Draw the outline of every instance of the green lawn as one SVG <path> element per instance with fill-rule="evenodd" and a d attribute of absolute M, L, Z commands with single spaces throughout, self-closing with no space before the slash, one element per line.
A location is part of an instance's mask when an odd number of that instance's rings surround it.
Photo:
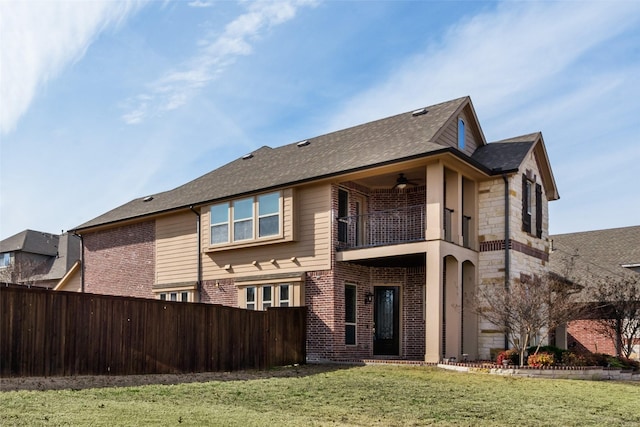
<path fill-rule="evenodd" d="M 303 366 L 273 371 L 273 376 L 247 374 L 245 380 L 217 381 L 184 384 L 46 391 L 6 391 L 0 393 L 0 425 L 148 425 L 301 426 L 347 425 L 364 426 L 444 425 L 473 426 L 517 425 L 522 426 L 619 426 L 640 425 L 640 384 L 565 380 L 522 379 L 481 374 L 468 374 L 444 371 L 428 367 L 367 366 L 361 367 L 319 366 Z M 285 378 L 282 370 L 290 370 Z"/>

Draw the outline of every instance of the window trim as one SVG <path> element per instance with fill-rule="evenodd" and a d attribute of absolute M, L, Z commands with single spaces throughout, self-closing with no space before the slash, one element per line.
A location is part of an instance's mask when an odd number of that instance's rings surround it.
<path fill-rule="evenodd" d="M 283 306 L 286 307 L 290 307 L 291 305 L 291 284 L 289 283 L 282 283 L 277 285 L 278 293 L 278 302 L 280 307 L 283 307 L 282 303 L 286 301 L 286 306 Z M 282 289 L 285 288 L 286 286 L 287 292 L 287 298 L 285 299 L 282 298 Z"/>
<path fill-rule="evenodd" d="M 209 205 L 209 228 L 208 226 L 209 238 L 208 247 L 214 250 L 218 248 L 232 246 L 241 246 L 281 239 L 284 237 L 284 191 L 278 190 L 246 197 L 235 199 Z M 260 212 L 259 199 L 264 196 L 272 195 L 273 194 L 278 194 L 278 209 L 277 213 L 271 213 L 260 216 Z M 278 216 L 278 233 L 260 236 L 260 219 L 266 218 Z M 251 218 L 235 218 L 235 204 L 247 200 L 252 200 Z M 250 238 L 235 240 L 235 225 L 244 221 L 251 221 L 251 227 L 252 233 Z M 222 242 L 212 242 L 212 232 L 214 227 L 219 226 L 227 223 L 227 229 L 228 236 L 226 241 Z M 212 223 L 212 209 L 225 205 L 227 208 L 227 222 L 225 223 Z"/>
<path fill-rule="evenodd" d="M 280 282 L 276 283 L 253 284 L 241 287 L 240 290 L 242 296 L 240 306 L 245 309 L 261 311 L 264 311 L 268 308 L 277 307 L 295 307 L 295 301 L 293 297 L 294 288 L 297 284 L 294 282 Z M 288 288 L 288 299 L 284 300 L 281 299 L 281 288 L 285 286 Z M 248 300 L 248 289 L 254 289 L 253 293 L 254 299 L 251 301 Z M 270 300 L 265 300 L 265 291 L 268 287 L 270 290 Z M 286 303 L 288 305 L 283 306 L 282 303 Z M 252 304 L 252 308 L 248 306 Z M 265 308 L 265 303 L 268 304 Z"/>
<path fill-rule="evenodd" d="M 2 263 L 0 265 L 0 269 L 3 269 L 11 267 L 13 263 L 12 261 L 13 259 L 12 252 L 2 252 L 4 253 L 0 253 L 0 258 L 2 259 Z"/>
<path fill-rule="evenodd" d="M 459 150 L 463 150 L 465 149 L 466 139 L 466 124 L 463 118 L 459 117 L 461 118 L 458 118 L 457 139 L 457 145 Z"/>
<path fill-rule="evenodd" d="M 345 336 L 344 340 L 345 346 L 357 346 L 358 340 L 357 334 L 358 304 L 357 305 L 358 298 L 357 285 L 353 283 L 346 282 L 344 286 L 344 302 L 345 312 L 344 314 Z M 347 318 L 348 307 L 347 306 L 347 288 L 353 288 L 353 321 L 348 321 Z M 353 342 L 348 342 L 347 327 L 353 327 Z"/>
<path fill-rule="evenodd" d="M 195 302 L 195 290 L 182 290 L 176 289 L 174 290 L 164 290 L 160 292 L 156 292 L 155 298 L 159 300 L 171 302 Z"/>
<path fill-rule="evenodd" d="M 543 214 L 542 185 L 534 179 L 528 178 L 529 172 L 522 174 L 522 231 L 538 238 L 542 238 L 543 230 Z M 535 224 L 535 229 L 533 228 Z"/>

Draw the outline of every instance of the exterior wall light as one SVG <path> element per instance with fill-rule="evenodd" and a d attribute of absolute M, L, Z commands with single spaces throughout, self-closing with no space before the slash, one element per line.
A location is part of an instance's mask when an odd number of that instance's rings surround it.
<path fill-rule="evenodd" d="M 366 304 L 370 304 L 372 303 L 374 294 L 370 292 L 367 292 L 365 295 L 364 303 Z"/>

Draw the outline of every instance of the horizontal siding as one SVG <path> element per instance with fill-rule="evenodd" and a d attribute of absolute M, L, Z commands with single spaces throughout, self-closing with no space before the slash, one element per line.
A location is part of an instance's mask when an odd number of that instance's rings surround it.
<path fill-rule="evenodd" d="M 156 220 L 156 283 L 164 284 L 197 280 L 197 216 L 191 212 L 187 212 L 160 218 Z"/>
<path fill-rule="evenodd" d="M 326 185 L 315 185 L 296 189 L 294 193 L 290 190 L 285 191 L 285 231 L 285 236 L 290 236 L 295 239 L 291 241 L 279 241 L 258 246 L 231 249 L 222 251 L 206 252 L 208 241 L 208 220 L 208 212 L 203 213 L 203 231 L 202 245 L 205 250 L 203 258 L 203 279 L 208 280 L 280 273 L 313 271 L 330 268 L 330 187 Z M 233 266 L 229 272 L 223 268 L 227 265 Z"/>
<path fill-rule="evenodd" d="M 464 119 L 465 125 L 465 146 L 464 153 L 470 156 L 475 151 L 479 144 L 477 137 L 476 123 L 469 111 L 466 107 L 457 118 L 451 120 L 436 142 L 442 144 L 457 148 L 458 140 L 458 117 Z"/>

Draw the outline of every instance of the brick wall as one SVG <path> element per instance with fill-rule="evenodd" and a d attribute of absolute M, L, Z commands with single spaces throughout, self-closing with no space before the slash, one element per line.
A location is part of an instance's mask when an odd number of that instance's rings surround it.
<path fill-rule="evenodd" d="M 232 279 L 222 279 L 218 280 L 208 280 L 203 281 L 201 289 L 201 303 L 219 304 L 234 307 L 238 307 L 238 293 L 237 288 Z"/>
<path fill-rule="evenodd" d="M 308 308 L 307 315 L 307 358 L 310 360 L 327 360 L 333 356 L 333 351 L 336 319 L 335 318 L 335 289 L 332 271 L 328 271 L 311 272 L 306 274 L 305 285 L 305 304 Z"/>
<path fill-rule="evenodd" d="M 154 297 L 152 290 L 155 278 L 155 221 L 147 221 L 83 235 L 84 250 L 85 292 L 92 293 L 150 298 Z"/>
<path fill-rule="evenodd" d="M 403 330 L 403 338 L 404 356 L 408 359 L 424 359 L 425 351 L 425 327 L 424 310 L 425 284 L 426 280 L 424 267 L 407 268 L 407 276 L 404 291 Z"/>
<path fill-rule="evenodd" d="M 594 320 L 578 320 L 570 322 L 567 326 L 567 345 L 569 350 L 576 351 L 585 351 L 610 354 L 615 356 L 615 346 L 611 338 L 598 332 L 597 332 Z"/>

